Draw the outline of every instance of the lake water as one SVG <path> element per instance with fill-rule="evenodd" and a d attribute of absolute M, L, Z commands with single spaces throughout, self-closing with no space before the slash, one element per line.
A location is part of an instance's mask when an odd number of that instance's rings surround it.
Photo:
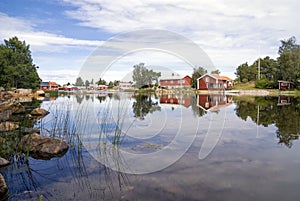
<path fill-rule="evenodd" d="M 237 200 L 299 200 L 300 194 L 300 145 L 298 139 L 300 132 L 300 99 L 293 97 L 244 97 L 197 95 L 168 95 L 157 97 L 153 95 L 138 95 L 127 93 L 119 93 L 105 94 L 75 95 L 65 96 L 43 101 L 40 106 L 50 111 L 49 115 L 35 124 L 41 130 L 41 134 L 63 139 L 71 145 L 65 156 L 48 160 L 18 160 L 12 165 L 1 170 L 9 187 L 10 200 L 36 200 L 42 195 L 44 200 Z"/>

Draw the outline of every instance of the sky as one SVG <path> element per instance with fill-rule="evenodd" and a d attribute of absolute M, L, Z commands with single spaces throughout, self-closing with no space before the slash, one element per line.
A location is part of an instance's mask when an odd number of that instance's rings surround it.
<path fill-rule="evenodd" d="M 192 73 L 192 67 L 207 65 L 201 59 L 206 55 L 216 69 L 220 70 L 222 74 L 234 78 L 234 73 L 238 65 L 247 62 L 251 65 L 257 58 L 268 56 L 276 59 L 280 40 L 284 40 L 293 36 L 300 38 L 299 14 L 300 0 L 276 0 L 268 1 L 254 0 L 250 1 L 238 0 L 146 0 L 142 1 L 132 0 L 123 1 L 119 0 L 110 1 L 94 0 L 0 0 L 0 37 L 1 43 L 6 39 L 16 36 L 21 40 L 25 40 L 30 46 L 34 63 L 39 66 L 38 72 L 43 81 L 55 81 L 60 84 L 73 83 L 82 72 L 91 70 L 88 65 L 99 55 L 97 67 L 92 70 L 86 79 L 98 80 L 99 76 L 109 81 L 120 80 L 132 70 L 133 65 L 143 63 L 147 66 L 162 66 L 183 75 Z M 194 43 L 201 49 L 193 51 L 189 49 Z M 187 40 L 190 46 L 186 46 Z"/>

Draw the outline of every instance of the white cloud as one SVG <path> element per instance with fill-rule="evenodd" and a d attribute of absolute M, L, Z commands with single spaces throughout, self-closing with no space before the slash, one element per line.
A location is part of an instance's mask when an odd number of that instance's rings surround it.
<path fill-rule="evenodd" d="M 183 35 L 197 42 L 198 45 L 206 51 L 210 53 L 209 56 L 218 59 L 213 60 L 217 66 L 232 66 L 235 71 L 237 61 L 241 60 L 251 62 L 260 55 L 268 55 L 276 57 L 277 49 L 279 45 L 279 40 L 287 38 L 294 35 L 300 39 L 300 27 L 296 25 L 299 19 L 298 9 L 300 6 L 300 2 L 296 0 L 288 0 L 283 2 L 278 0 L 268 1 L 254 0 L 250 1 L 230 0 L 214 0 L 210 1 L 198 0 L 168 0 L 162 1 L 146 0 L 142 2 L 136 0 L 128 1 L 123 1 L 119 0 L 115 1 L 87 0 L 83 1 L 75 0 L 66 0 L 64 1 L 73 5 L 78 9 L 65 11 L 67 15 L 80 21 L 80 25 L 90 27 L 97 28 L 112 33 L 117 33 L 146 28 L 156 28 L 169 30 Z"/>
<path fill-rule="evenodd" d="M 0 22 L 1 26 L 0 33 L 0 39 L 2 40 L 7 39 L 13 36 L 17 36 L 21 40 L 25 40 L 27 44 L 30 44 L 32 51 L 39 52 L 64 52 L 68 48 L 70 49 L 75 47 L 86 48 L 90 48 L 88 49 L 94 48 L 102 44 L 104 41 L 80 40 L 73 38 L 68 38 L 61 35 L 54 34 L 45 32 L 36 31 L 32 22 L 21 18 L 11 17 L 5 14 L 0 13 Z"/>
<path fill-rule="evenodd" d="M 31 21 L 24 19 L 15 17 L 11 17 L 0 12 L 0 22 L 1 26 L 0 33 L 0 39 L 2 40 L 17 36 L 21 41 L 25 40 L 27 44 L 30 44 L 30 48 L 35 65 L 36 64 L 40 67 L 39 74 L 42 80 L 51 81 L 56 81 L 61 84 L 74 81 L 78 75 L 80 69 L 86 58 L 95 48 L 103 43 L 102 41 L 85 40 L 81 40 L 73 38 L 63 37 L 65 36 L 40 31 L 36 30 L 36 25 Z"/>
<path fill-rule="evenodd" d="M 79 70 L 70 70 L 62 69 L 60 70 L 38 70 L 38 72 L 43 81 L 54 81 L 61 85 L 66 84 L 69 82 L 72 84 L 73 83 L 75 83 L 77 76 L 78 78 Z"/>

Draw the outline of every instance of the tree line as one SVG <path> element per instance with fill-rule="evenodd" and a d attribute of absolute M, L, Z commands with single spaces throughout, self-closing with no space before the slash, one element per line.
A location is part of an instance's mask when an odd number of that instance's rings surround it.
<path fill-rule="evenodd" d="M 8 40 L 4 40 L 4 44 L 0 44 L 0 85 L 6 89 L 17 88 L 28 88 L 35 89 L 39 87 L 41 80 L 37 72 L 37 68 L 40 68 L 34 64 L 31 55 L 30 46 L 25 43 L 25 41 L 20 41 L 16 36 Z"/>
<path fill-rule="evenodd" d="M 300 46 L 296 42 L 296 37 L 292 37 L 286 40 L 281 40 L 281 45 L 278 51 L 279 56 L 275 59 L 273 59 L 268 56 L 264 58 L 259 58 L 250 66 L 247 62 L 238 66 L 236 70 L 237 82 L 245 82 L 254 81 L 257 88 L 278 88 L 278 80 L 282 80 L 291 82 L 295 88 L 299 87 L 300 71 Z M 260 66 L 260 74 L 259 71 L 258 66 Z"/>

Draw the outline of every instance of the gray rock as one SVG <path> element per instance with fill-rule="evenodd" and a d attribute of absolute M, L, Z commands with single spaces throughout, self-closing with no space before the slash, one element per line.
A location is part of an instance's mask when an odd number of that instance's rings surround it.
<path fill-rule="evenodd" d="M 12 111 L 11 110 L 7 110 L 7 111 L 0 112 L 0 123 L 2 121 L 6 121 L 11 120 L 12 115 Z"/>
<path fill-rule="evenodd" d="M 50 138 L 48 137 L 38 135 L 40 134 L 35 133 L 33 134 L 24 136 L 21 141 L 24 153 L 25 152 L 29 152 L 30 156 L 36 159 L 42 159 L 46 160 L 50 159 L 54 157 L 62 157 L 67 151 L 69 147 L 67 143 L 65 141 L 57 139 Z"/>
<path fill-rule="evenodd" d="M 6 184 L 5 180 L 2 174 L 0 174 L 0 200 L 1 200 L 7 196 L 8 188 Z"/>
<path fill-rule="evenodd" d="M 46 110 L 42 108 L 35 108 L 30 114 L 33 116 L 42 116 L 43 117 L 47 115 L 48 114 L 50 113 Z"/>
<path fill-rule="evenodd" d="M 14 122 L 10 122 L 6 121 L 8 122 L 0 122 L 0 132 L 4 132 L 11 131 L 15 130 L 19 128 L 19 124 Z"/>
<path fill-rule="evenodd" d="M 45 96 L 45 92 L 43 90 L 39 90 L 35 92 L 35 95 L 38 96 Z"/>
<path fill-rule="evenodd" d="M 8 165 L 10 162 L 7 160 L 1 157 L 0 158 L 0 167 L 2 167 Z"/>
<path fill-rule="evenodd" d="M 23 133 L 24 135 L 31 134 L 35 133 L 40 134 L 40 129 L 36 128 L 26 128 Z"/>
<path fill-rule="evenodd" d="M 3 92 L 0 92 L 0 100 L 3 101 L 7 100 L 13 97 L 14 96 L 10 93 L 5 91 L 1 91 Z"/>
<path fill-rule="evenodd" d="M 8 110 L 12 111 L 13 114 L 20 114 L 25 112 L 26 111 L 25 107 L 18 102 L 14 100 L 11 100 L 7 101 L 0 103 L 0 112 L 6 111 Z"/>

